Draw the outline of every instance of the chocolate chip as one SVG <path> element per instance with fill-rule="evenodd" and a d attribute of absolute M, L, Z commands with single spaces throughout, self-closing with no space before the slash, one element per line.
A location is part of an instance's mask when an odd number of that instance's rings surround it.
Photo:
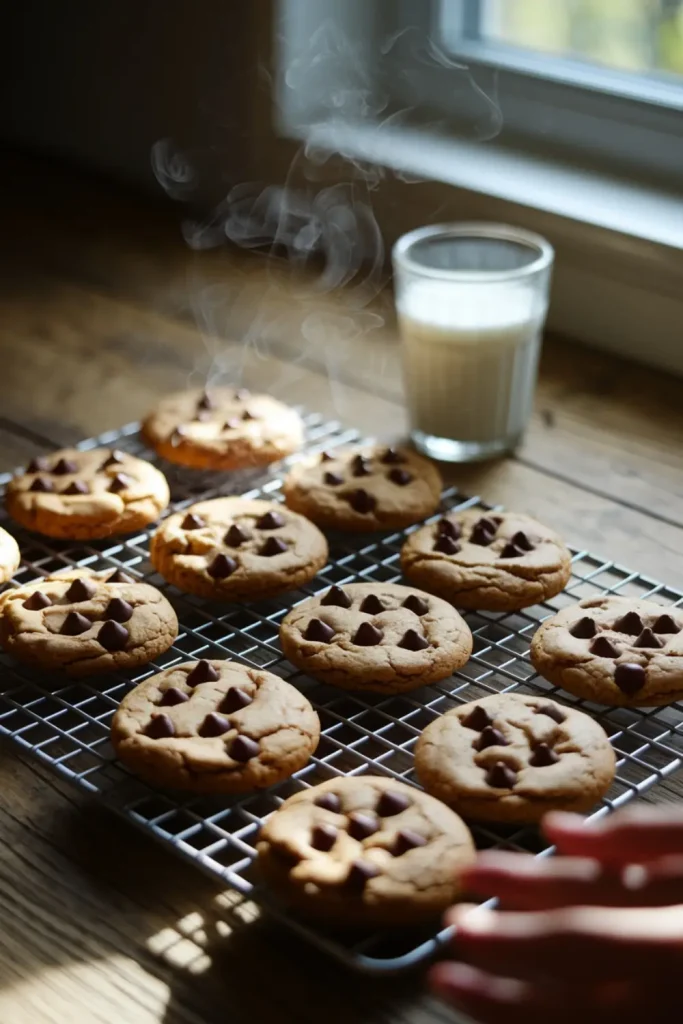
<path fill-rule="evenodd" d="M 508 742 L 503 734 L 497 729 L 491 725 L 487 725 L 482 731 L 478 739 L 473 743 L 476 750 L 481 751 L 492 746 L 507 746 Z"/>
<path fill-rule="evenodd" d="M 208 391 L 205 389 L 197 403 L 197 409 L 202 410 L 209 410 L 214 408 L 214 403 Z"/>
<path fill-rule="evenodd" d="M 488 771 L 486 775 L 486 783 L 493 788 L 506 789 L 513 789 L 517 778 L 516 772 L 509 767 L 504 762 L 500 761 L 494 764 Z"/>
<path fill-rule="evenodd" d="M 374 510 L 377 503 L 375 498 L 366 491 L 362 489 L 358 489 L 351 492 L 347 497 L 347 499 L 352 509 L 360 514 L 368 514 Z"/>
<path fill-rule="evenodd" d="M 151 738 L 156 739 L 170 738 L 175 736 L 175 728 L 171 719 L 165 715 L 154 715 L 144 731 L 145 735 Z"/>
<path fill-rule="evenodd" d="M 228 752 L 230 757 L 237 761 L 243 762 L 247 762 L 258 754 L 260 748 L 258 743 L 249 737 L 239 734 L 231 744 Z"/>
<path fill-rule="evenodd" d="M 401 856 L 410 850 L 427 845 L 427 839 L 418 833 L 411 829 L 402 829 L 397 834 L 395 842 L 392 850 L 393 856 Z"/>
<path fill-rule="evenodd" d="M 383 637 L 382 632 L 369 622 L 363 622 L 359 627 L 352 642 L 356 645 L 363 646 L 372 646 L 380 644 Z"/>
<path fill-rule="evenodd" d="M 360 606 L 360 611 L 369 614 L 381 614 L 386 608 L 376 595 L 372 594 L 368 594 L 364 599 Z"/>
<path fill-rule="evenodd" d="M 347 876 L 346 881 L 348 888 L 354 891 L 362 891 L 369 880 L 375 877 L 379 874 L 379 869 L 367 862 L 358 860 L 352 863 Z"/>
<path fill-rule="evenodd" d="M 242 421 L 249 421 L 254 420 L 258 418 L 255 414 L 253 414 L 248 410 L 244 410 L 241 417 Z"/>
<path fill-rule="evenodd" d="M 220 712 L 229 714 L 234 713 L 250 705 L 253 701 L 252 697 L 239 687 L 231 687 L 227 692 L 219 707 Z"/>
<path fill-rule="evenodd" d="M 33 492 L 39 492 L 48 493 L 54 491 L 54 486 L 51 481 L 39 477 L 34 480 L 29 489 Z"/>
<path fill-rule="evenodd" d="M 418 616 L 422 616 L 427 614 L 429 610 L 429 602 L 415 594 L 411 594 L 403 603 L 403 607 L 411 611 Z"/>
<path fill-rule="evenodd" d="M 320 453 L 320 462 L 322 463 L 333 460 L 333 456 L 325 450 Z"/>
<path fill-rule="evenodd" d="M 341 802 L 339 797 L 335 793 L 327 792 L 320 795 L 314 799 L 314 805 L 321 808 L 328 810 L 334 813 L 339 813 L 341 808 Z"/>
<path fill-rule="evenodd" d="M 333 487 L 340 486 L 344 483 L 344 478 L 340 475 L 329 471 L 324 473 L 323 479 L 324 483 L 329 486 Z"/>
<path fill-rule="evenodd" d="M 399 642 L 398 647 L 416 652 L 427 649 L 430 645 L 428 640 L 413 629 L 408 629 Z"/>
<path fill-rule="evenodd" d="M 338 831 L 334 826 L 326 824 L 320 824 L 315 827 L 312 832 L 310 845 L 315 849 L 324 852 L 329 852 L 335 844 L 338 835 Z"/>
<path fill-rule="evenodd" d="M 619 649 L 605 636 L 599 634 L 592 642 L 589 648 L 590 652 L 596 656 L 613 659 L 619 657 L 620 653 Z"/>
<path fill-rule="evenodd" d="M 392 482 L 399 486 L 405 486 L 413 480 L 413 476 L 405 469 L 397 468 L 391 470 L 388 474 L 388 479 Z"/>
<path fill-rule="evenodd" d="M 158 706 L 175 706 L 179 704 L 187 702 L 190 699 L 188 694 L 176 687 L 169 687 L 163 694 Z"/>
<path fill-rule="evenodd" d="M 330 588 L 326 594 L 321 600 L 321 605 L 330 606 L 336 606 L 344 608 L 350 608 L 352 604 L 351 600 L 341 587 L 335 585 Z"/>
<path fill-rule="evenodd" d="M 639 615 L 635 611 L 630 611 L 616 621 L 613 627 L 615 631 L 621 632 L 630 635 L 639 635 L 643 628 L 643 624 Z"/>
<path fill-rule="evenodd" d="M 243 543 L 249 540 L 251 535 L 236 524 L 233 524 L 226 533 L 224 538 L 224 542 L 231 547 L 238 547 Z"/>
<path fill-rule="evenodd" d="M 654 633 L 663 634 L 672 634 L 680 632 L 680 628 L 670 615 L 666 614 L 662 614 L 655 622 L 652 628 Z"/>
<path fill-rule="evenodd" d="M 402 793 L 386 790 L 380 796 L 376 809 L 378 815 L 383 818 L 396 815 L 407 809 L 411 803 L 410 799 Z"/>
<path fill-rule="evenodd" d="M 273 511 L 268 511 L 257 520 L 256 525 L 259 530 L 272 530 L 277 529 L 285 525 L 285 519 L 279 512 Z"/>
<path fill-rule="evenodd" d="M 371 471 L 371 466 L 369 460 L 364 456 L 359 454 L 354 457 L 351 463 L 352 471 L 353 476 L 357 477 L 370 475 Z"/>
<path fill-rule="evenodd" d="M 73 636 L 82 634 L 90 628 L 91 624 L 90 620 L 80 613 L 71 611 L 66 617 L 61 629 L 61 634 L 66 635 Z"/>
<path fill-rule="evenodd" d="M 282 553 L 288 550 L 288 544 L 278 537 L 269 537 L 261 549 L 259 554 L 264 557 L 272 557 Z"/>
<path fill-rule="evenodd" d="M 433 550 L 450 556 L 458 553 L 461 549 L 460 544 L 447 535 L 441 535 L 437 540 L 434 546 Z"/>
<path fill-rule="evenodd" d="M 634 643 L 633 646 L 637 648 L 661 648 L 663 644 L 654 633 L 652 629 L 646 627 L 642 631 Z"/>
<path fill-rule="evenodd" d="M 543 714 L 552 719 L 558 724 L 563 724 L 566 720 L 566 713 L 556 705 L 548 704 L 536 709 L 536 714 Z"/>
<path fill-rule="evenodd" d="M 525 552 L 533 551 L 534 545 L 524 531 L 517 531 L 511 539 L 511 543 L 515 545 L 519 549 Z"/>
<path fill-rule="evenodd" d="M 181 529 L 188 531 L 204 528 L 207 525 L 204 519 L 193 513 L 188 513 L 184 518 L 181 524 Z"/>
<path fill-rule="evenodd" d="M 31 460 L 26 469 L 26 473 L 32 473 L 45 472 L 49 471 L 49 461 L 44 457 L 40 456 Z"/>
<path fill-rule="evenodd" d="M 119 450 L 112 450 L 110 454 L 100 468 L 105 469 L 111 466 L 123 463 L 125 459 L 124 453 Z"/>
<path fill-rule="evenodd" d="M 107 650 L 112 652 L 124 650 L 130 635 L 128 630 L 121 624 L 113 620 L 109 620 L 104 623 L 98 632 L 97 639 L 101 646 Z"/>
<path fill-rule="evenodd" d="M 309 623 L 304 634 L 304 639 L 309 641 L 325 643 L 329 643 L 335 634 L 335 630 L 320 619 L 314 618 Z"/>
<path fill-rule="evenodd" d="M 112 493 L 119 493 L 129 488 L 135 481 L 129 476 L 122 473 L 117 473 L 112 479 L 108 490 Z"/>
<path fill-rule="evenodd" d="M 75 461 L 64 458 L 61 458 L 53 468 L 52 473 L 60 475 L 74 474 L 78 472 L 78 465 Z"/>
<path fill-rule="evenodd" d="M 539 743 L 534 749 L 529 762 L 531 766 L 538 767 L 544 767 L 552 765 L 559 762 L 560 758 L 554 750 L 545 743 Z"/>
<path fill-rule="evenodd" d="M 86 495 L 90 493 L 90 487 L 83 481 L 78 480 L 74 481 L 63 491 L 60 493 L 67 495 Z"/>
<path fill-rule="evenodd" d="M 125 623 L 132 617 L 134 609 L 131 604 L 119 597 L 116 597 L 111 599 L 105 611 L 104 615 L 105 619 L 114 620 L 121 623 Z"/>
<path fill-rule="evenodd" d="M 221 736 L 232 729 L 231 723 L 226 719 L 214 712 L 209 712 L 199 726 L 198 735 L 205 738 Z"/>
<path fill-rule="evenodd" d="M 526 552 L 509 541 L 505 546 L 500 556 L 502 558 L 516 558 L 523 557 Z"/>
<path fill-rule="evenodd" d="M 352 812 L 349 816 L 348 834 L 353 838 L 359 841 L 362 841 L 377 832 L 379 827 L 379 822 L 374 816 L 368 815 L 361 812 Z"/>
<path fill-rule="evenodd" d="M 186 677 L 186 684 L 192 687 L 207 682 L 219 680 L 219 673 L 216 669 L 208 660 L 202 659 L 195 665 Z"/>
<path fill-rule="evenodd" d="M 81 602 L 91 599 L 97 590 L 97 584 L 91 580 L 86 578 L 78 578 L 72 582 L 65 595 L 66 599 L 72 602 Z"/>
<path fill-rule="evenodd" d="M 588 616 L 584 616 L 572 625 L 569 631 L 573 637 L 583 639 L 591 639 L 597 634 L 597 627 L 594 620 Z"/>
<path fill-rule="evenodd" d="M 471 543 L 481 546 L 489 546 L 494 539 L 497 528 L 489 519 L 482 519 L 475 525 L 469 538 Z"/>
<path fill-rule="evenodd" d="M 405 456 L 400 453 L 399 451 L 392 447 L 388 447 L 381 456 L 380 461 L 385 464 L 399 464 L 405 462 Z"/>
<path fill-rule="evenodd" d="M 218 553 L 207 567 L 207 572 L 213 579 L 225 579 L 234 573 L 237 568 L 237 562 L 232 558 L 222 553 Z"/>
<path fill-rule="evenodd" d="M 438 534 L 446 536 L 454 540 L 458 540 L 460 537 L 462 532 L 459 524 L 447 518 L 440 519 L 436 525 Z"/>
<path fill-rule="evenodd" d="M 617 666 L 615 672 L 615 683 L 623 693 L 629 696 L 633 696 L 644 687 L 646 680 L 646 673 L 644 667 L 638 664 L 632 663 L 625 663 Z"/>
<path fill-rule="evenodd" d="M 133 578 L 117 568 L 107 579 L 105 582 L 117 584 L 132 584 L 136 582 Z"/>
<path fill-rule="evenodd" d="M 489 726 L 491 726 L 493 721 L 486 710 L 477 704 L 462 722 L 463 726 L 470 729 L 481 732 Z"/>
<path fill-rule="evenodd" d="M 23 603 L 23 607 L 29 610 L 39 610 L 51 606 L 53 602 L 46 594 L 39 590 L 33 592 L 27 600 Z"/>
<path fill-rule="evenodd" d="M 500 517 L 483 517 L 478 520 L 476 525 L 482 529 L 495 534 L 502 520 Z"/>

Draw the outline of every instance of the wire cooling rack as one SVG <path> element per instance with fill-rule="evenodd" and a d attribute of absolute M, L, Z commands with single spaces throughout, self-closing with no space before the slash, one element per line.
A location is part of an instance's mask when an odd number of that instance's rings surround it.
<path fill-rule="evenodd" d="M 419 733 L 436 717 L 461 703 L 504 691 L 558 696 L 553 686 L 535 674 L 528 657 L 530 639 L 542 619 L 580 598 L 609 593 L 654 598 L 666 605 L 683 604 L 683 593 L 586 551 L 573 551 L 573 576 L 565 592 L 549 602 L 514 613 L 465 613 L 475 639 L 471 661 L 449 679 L 411 693 L 392 696 L 349 693 L 313 682 L 284 659 L 278 639 L 279 622 L 293 604 L 331 585 L 358 581 L 394 582 L 400 579 L 399 551 L 410 530 L 386 534 L 330 536 L 330 562 L 311 584 L 279 598 L 238 605 L 218 604 L 180 593 L 155 572 L 148 557 L 150 529 L 129 537 L 92 542 L 54 541 L 23 531 L 4 519 L 1 523 L 18 537 L 24 562 L 12 583 L 23 584 L 68 567 L 87 566 L 99 571 L 120 567 L 162 590 L 178 611 L 180 634 L 171 649 L 141 670 L 74 682 L 58 680 L 17 664 L 0 654 L 0 733 L 68 779 L 232 889 L 231 923 L 249 921 L 259 904 L 313 942 L 358 969 L 380 973 L 400 970 L 426 960 L 449 938 L 449 932 L 403 930 L 334 933 L 291 918 L 261 888 L 254 868 L 255 846 L 261 822 L 293 792 L 340 775 L 382 774 L 416 785 L 412 752 Z M 308 696 L 321 718 L 322 741 L 307 766 L 286 782 L 266 791 L 235 798 L 179 794 L 151 789 L 117 762 L 109 741 L 109 724 L 121 697 L 144 678 L 175 663 L 201 657 L 233 658 L 289 679 Z M 602 723 L 618 755 L 615 783 L 595 815 L 605 814 L 648 790 L 680 767 L 683 759 L 683 705 L 654 710 L 608 709 L 561 694 L 558 699 L 581 707 Z M 80 447 L 114 446 L 155 461 L 170 479 L 173 512 L 197 500 L 233 493 L 278 500 L 282 477 L 271 470 L 226 475 L 186 471 L 159 462 L 143 445 L 135 424 L 81 443 Z M 473 831 L 478 847 L 542 853 L 546 846 L 536 827 L 474 826 Z M 306 416 L 308 452 L 362 440 L 357 432 L 315 415 Z M 476 497 L 465 497 L 452 488 L 443 494 L 442 509 L 491 508 Z"/>

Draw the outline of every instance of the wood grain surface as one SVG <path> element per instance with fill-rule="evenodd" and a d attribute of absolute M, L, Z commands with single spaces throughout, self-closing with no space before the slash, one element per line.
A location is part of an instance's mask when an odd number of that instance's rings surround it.
<path fill-rule="evenodd" d="M 406 431 L 390 293 L 381 289 L 369 306 L 349 305 L 349 294 L 320 291 L 318 269 L 295 273 L 284 264 L 226 251 L 189 252 L 181 240 L 178 212 L 146 207 L 134 198 L 42 164 L 4 156 L 0 168 L 4 239 L 0 285 L 0 470 L 23 463 L 41 448 L 41 436 L 60 445 L 139 418 L 162 393 L 220 372 L 388 439 Z M 437 1024 L 453 1018 L 425 994 L 420 975 L 383 981 L 352 976 L 290 935 L 265 922 L 243 923 L 249 907 L 231 908 L 231 898 L 197 872 L 108 814 L 42 768 L 1 747 L 0 762 L 0 1021 L 7 1024 L 169 1024 L 295 1022 Z M 683 424 L 680 381 L 550 337 L 545 344 L 535 415 L 524 445 L 514 457 L 449 473 L 462 489 L 541 517 L 572 541 L 679 587 L 683 585 L 683 478 L 679 443 Z M 679 800 L 682 786 L 676 778 L 660 786 L 650 800 Z"/>

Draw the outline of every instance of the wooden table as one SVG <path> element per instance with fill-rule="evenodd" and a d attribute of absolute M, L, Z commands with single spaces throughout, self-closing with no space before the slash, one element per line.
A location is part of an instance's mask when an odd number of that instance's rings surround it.
<path fill-rule="evenodd" d="M 42 436 L 62 444 L 139 418 L 158 395 L 221 369 L 253 388 L 263 388 L 384 437 L 400 436 L 405 426 L 389 294 L 384 291 L 355 321 L 373 329 L 339 347 L 332 326 L 350 333 L 348 293 L 319 293 L 319 271 L 295 276 L 285 264 L 226 252 L 190 253 L 179 236 L 177 211 L 151 208 L 134 198 L 50 167 L 4 157 L 1 169 L 4 232 L 0 328 L 0 467 L 12 468 L 40 450 Z M 0 769 L 0 1020 L 9 1024 L 157 1024 L 296 1022 L 430 1024 L 452 1018 L 423 993 L 419 977 L 381 982 L 352 976 L 285 933 L 263 923 L 226 935 L 219 892 L 206 878 L 104 812 L 52 774 L 1 747 Z M 679 586 L 683 586 L 683 479 L 680 450 L 683 422 L 680 381 L 571 344 L 560 338 L 547 339 L 534 418 L 524 446 L 513 458 L 452 472 L 461 489 L 542 517 L 570 540 Z M 682 785 L 672 780 L 658 788 L 656 800 L 676 800 Z"/>

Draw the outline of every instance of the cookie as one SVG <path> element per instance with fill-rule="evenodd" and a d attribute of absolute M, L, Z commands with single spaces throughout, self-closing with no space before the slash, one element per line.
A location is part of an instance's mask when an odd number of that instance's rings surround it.
<path fill-rule="evenodd" d="M 91 450 L 65 449 L 48 456 L 34 459 L 23 474 L 13 478 L 7 486 L 6 497 L 7 510 L 13 519 L 25 527 L 51 537 L 67 539 L 95 539 L 137 530 L 155 521 L 170 501 L 168 485 L 164 476 L 151 464 L 127 453 L 116 450 L 100 448 Z"/>
<path fill-rule="evenodd" d="M 660 706 L 683 699 L 683 608 L 662 606 L 654 602 L 611 596 L 587 599 L 565 609 L 543 623 L 531 642 L 531 659 L 538 672 L 550 681 L 579 697 L 605 705 L 626 706 Z"/>
<path fill-rule="evenodd" d="M 515 823 L 537 822 L 550 810 L 587 812 L 608 792 L 615 774 L 615 754 L 602 727 L 585 713 L 541 697 L 501 693 L 459 707 L 434 720 L 421 734 L 415 748 L 415 766 L 420 782 L 428 792 L 448 804 L 468 819 Z"/>
<path fill-rule="evenodd" d="M 142 424 L 142 436 L 154 450 L 170 462 L 190 467 L 217 470 L 232 470 L 271 464 L 298 450 L 303 445 L 303 423 L 293 409 L 266 395 L 251 394 L 244 389 L 216 387 L 209 391 L 197 389 L 171 394 L 161 401 Z"/>
<path fill-rule="evenodd" d="M 119 758 L 135 772 L 154 785 L 205 793 L 239 793 L 269 787 L 303 768 L 318 745 L 321 723 L 308 701 L 297 689 L 273 674 L 228 661 L 204 660 L 179 664 L 146 680 L 125 696 L 112 720 L 112 742 Z"/>
<path fill-rule="evenodd" d="M 337 778 L 291 796 L 263 825 L 257 846 L 259 871 L 279 895 L 296 910 L 333 923 L 360 925 L 413 925 L 442 913 L 460 894 L 459 876 L 475 859 L 474 843 L 466 826 L 452 810 L 425 793 L 389 778 L 365 776 Z"/>
<path fill-rule="evenodd" d="M 60 670 L 73 677 L 98 674 L 135 667 L 149 662 L 171 646 L 178 632 L 178 623 L 174 610 L 163 595 L 153 587 L 136 581 L 119 571 L 98 574 L 86 569 L 76 569 L 43 578 L 29 584 L 6 591 L 0 597 L 0 640 L 4 649 L 20 661 L 52 671 Z"/>
<path fill-rule="evenodd" d="M 454 608 L 443 600 L 400 585 L 376 583 L 358 583 L 332 588 L 300 604 L 287 614 L 280 627 L 280 638 L 284 654 L 291 662 L 310 676 L 345 689 L 393 693 L 408 691 L 444 679 L 467 662 L 472 650 L 472 635 L 467 625 Z"/>
<path fill-rule="evenodd" d="M 451 514 L 415 532 L 408 539 L 401 550 L 401 564 L 404 575 L 415 585 L 440 596 L 462 608 L 498 611 L 511 611 L 546 601 L 564 588 L 571 575 L 571 554 L 562 540 L 556 533 L 528 516 L 510 512 L 469 511 Z"/>
<path fill-rule="evenodd" d="M 165 520 L 151 540 L 150 557 L 153 565 L 167 580 L 182 590 L 203 597 L 229 601 L 261 598 L 294 589 L 311 580 L 327 563 L 328 549 L 324 535 L 305 518 L 278 504 L 238 497 L 224 497 L 201 502 Z"/>
<path fill-rule="evenodd" d="M 442 486 L 441 475 L 434 464 L 410 450 L 374 446 L 325 452 L 296 464 L 285 479 L 283 491 L 287 505 L 324 527 L 353 531 L 366 531 L 399 529 L 417 522 L 434 513 L 439 504 Z"/>
<path fill-rule="evenodd" d="M 14 537 L 5 530 L 0 527 L 0 584 L 8 582 L 13 576 L 21 561 L 21 557 L 18 545 Z"/>

